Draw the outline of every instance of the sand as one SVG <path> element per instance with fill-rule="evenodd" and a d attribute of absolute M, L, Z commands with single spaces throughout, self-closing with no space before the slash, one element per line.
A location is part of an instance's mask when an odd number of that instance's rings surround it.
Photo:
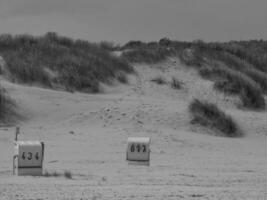
<path fill-rule="evenodd" d="M 226 97 L 212 89 L 212 82 L 200 78 L 194 69 L 181 65 L 177 59 L 172 58 L 166 62 L 155 65 L 134 65 L 137 75 L 129 75 L 129 85 L 123 85 L 116 83 L 112 86 L 103 85 L 104 93 L 95 95 L 51 90 L 32 86 L 18 85 L 1 79 L 1 84 L 9 91 L 9 95 L 18 102 L 19 112 L 26 118 L 18 124 L 21 129 L 20 140 L 39 140 L 45 142 L 45 148 L 44 169 L 50 173 L 56 172 L 60 174 L 69 170 L 72 174 L 72 179 L 68 179 L 63 176 L 57 177 L 18 177 L 12 175 L 12 158 L 14 150 L 13 144 L 15 127 L 1 127 L 0 132 L 0 199 L 105 199 L 149 199 L 153 200 L 168 199 L 267 199 L 267 114 L 265 110 L 260 112 L 237 109 L 238 98 Z M 191 125 L 188 110 L 188 104 L 194 98 L 206 99 L 216 103 L 236 120 L 246 135 L 241 138 L 225 138 L 211 135 L 213 131 Z M 129 165 L 126 161 L 126 147 L 127 137 L 144 136 L 151 138 L 151 159 L 150 166 Z M 159 85 L 149 80 L 159 75 L 165 77 L 168 82 L 174 76 L 183 82 L 182 89 L 178 90 L 172 89 L 169 84 Z"/>

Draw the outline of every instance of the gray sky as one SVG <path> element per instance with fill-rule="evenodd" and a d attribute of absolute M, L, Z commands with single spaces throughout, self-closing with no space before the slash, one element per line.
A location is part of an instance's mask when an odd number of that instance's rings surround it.
<path fill-rule="evenodd" d="M 44 34 L 49 31 L 55 31 L 62 35 L 71 36 L 75 38 L 81 38 L 93 41 L 99 41 L 103 40 L 112 41 L 116 43 L 122 43 L 132 40 L 138 40 L 149 41 L 158 40 L 163 37 L 167 37 L 177 40 L 189 40 L 202 39 L 206 41 L 222 41 L 248 39 L 263 39 L 267 40 L 267 0 L 160 0 L 0 0 L 0 33 L 28 33 L 36 35 Z"/>

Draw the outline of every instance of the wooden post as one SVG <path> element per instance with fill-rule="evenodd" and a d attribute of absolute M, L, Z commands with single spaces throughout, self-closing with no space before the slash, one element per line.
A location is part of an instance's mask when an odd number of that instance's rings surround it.
<path fill-rule="evenodd" d="M 16 141 L 17 141 L 19 132 L 20 132 L 20 127 L 16 127 L 15 140 Z"/>

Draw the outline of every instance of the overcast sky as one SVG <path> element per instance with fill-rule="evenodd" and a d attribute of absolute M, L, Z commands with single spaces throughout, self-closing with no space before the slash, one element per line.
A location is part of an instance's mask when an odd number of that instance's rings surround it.
<path fill-rule="evenodd" d="M 248 39 L 263 39 L 267 40 L 267 0 L 0 0 L 0 33 L 28 33 L 36 35 L 44 34 L 49 31 L 57 32 L 62 35 L 71 36 L 75 38 L 81 38 L 93 41 L 100 41 L 105 40 L 117 43 L 124 43 L 130 40 L 138 40 L 149 41 L 158 40 L 163 37 L 178 40 L 189 40 L 202 39 L 206 41 L 222 41 Z"/>

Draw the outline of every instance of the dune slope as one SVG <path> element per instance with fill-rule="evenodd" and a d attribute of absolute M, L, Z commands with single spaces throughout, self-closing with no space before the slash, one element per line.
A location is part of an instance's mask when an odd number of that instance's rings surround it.
<path fill-rule="evenodd" d="M 106 94 L 97 94 L 71 93 L 13 84 L 1 79 L 1 84 L 8 90 L 11 97 L 16 100 L 21 113 L 26 119 L 20 123 L 21 131 L 18 139 L 25 140 L 40 140 L 45 142 L 45 153 L 44 168 L 49 172 L 57 172 L 62 173 L 66 170 L 71 171 L 73 178 L 69 180 L 62 177 L 20 177 L 12 176 L 12 166 L 14 127 L 0 128 L 0 199 L 130 199 L 258 199 L 267 199 L 267 160 L 266 156 L 267 134 L 267 116 L 266 111 L 257 112 L 237 109 L 235 104 L 239 99 L 232 97 L 227 97 L 213 90 L 211 81 L 201 79 L 195 70 L 180 64 L 179 60 L 173 58 L 163 63 L 155 65 L 134 65 L 137 74 L 129 77 L 129 85 L 118 85 L 114 87 L 105 86 Z M 207 134 L 210 130 L 191 125 L 187 107 L 193 98 L 206 99 L 216 103 L 236 120 L 246 135 L 242 138 L 228 138 L 218 137 Z M 148 136 L 152 138 L 150 167 L 130 165 L 125 161 L 126 141 L 129 136 Z M 181 90 L 172 89 L 168 83 L 173 76 L 183 82 Z M 162 75 L 166 80 L 168 84 L 159 85 L 149 80 Z"/>

